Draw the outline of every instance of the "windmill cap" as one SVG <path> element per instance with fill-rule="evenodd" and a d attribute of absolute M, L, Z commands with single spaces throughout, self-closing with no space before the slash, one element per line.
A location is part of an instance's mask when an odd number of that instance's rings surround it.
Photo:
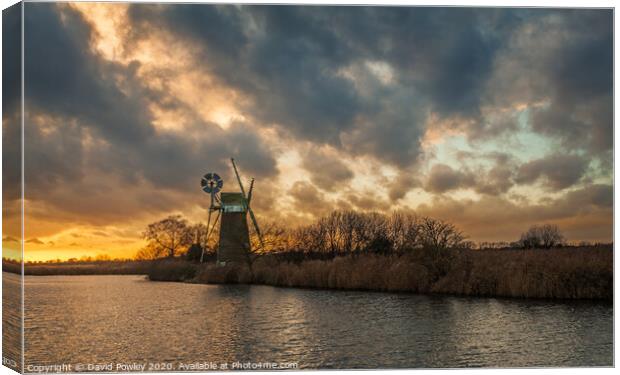
<path fill-rule="evenodd" d="M 244 199 L 242 193 L 236 192 L 221 192 L 220 197 L 222 204 L 227 205 L 243 205 L 244 203 Z"/>

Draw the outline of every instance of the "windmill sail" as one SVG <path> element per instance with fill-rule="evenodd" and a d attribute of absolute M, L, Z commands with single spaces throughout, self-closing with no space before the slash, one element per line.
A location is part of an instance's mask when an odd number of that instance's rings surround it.
<path fill-rule="evenodd" d="M 251 196 L 248 198 L 245 193 L 245 190 L 239 175 L 238 170 L 235 163 L 233 158 L 231 158 L 231 162 L 236 176 L 236 178 L 240 187 L 241 193 L 243 197 L 246 210 L 250 215 L 251 220 L 259 239 L 261 246 L 261 248 L 264 252 L 265 248 L 263 238 L 255 216 L 249 204 Z M 252 180 L 250 194 L 253 187 L 253 182 Z"/>

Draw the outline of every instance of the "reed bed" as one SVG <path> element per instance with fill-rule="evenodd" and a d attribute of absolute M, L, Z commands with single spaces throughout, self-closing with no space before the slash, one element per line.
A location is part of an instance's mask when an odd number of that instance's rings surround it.
<path fill-rule="evenodd" d="M 468 251 L 465 256 L 458 257 L 451 271 L 432 286 L 431 292 L 467 295 L 496 296 L 535 298 L 584 299 L 613 299 L 613 252 L 611 247 L 593 247 L 589 248 L 554 249 L 546 250 Z"/>
<path fill-rule="evenodd" d="M 543 250 L 535 249 L 529 250 L 513 249 L 491 250 L 456 250 L 435 252 L 419 249 L 401 254 L 381 255 L 365 253 L 353 254 L 326 259 L 294 256 L 288 257 L 282 254 L 260 256 L 250 267 L 244 264 L 219 267 L 213 263 L 199 264 L 189 262 L 180 258 L 149 261 L 101 262 L 54 265 L 25 265 L 25 275 L 91 275 L 114 274 L 145 274 L 152 281 L 178 281 L 213 284 L 230 283 L 258 284 L 287 287 L 362 290 L 499 297 L 613 300 L 613 245 L 604 246 L 570 247 Z M 21 265 L 3 261 L 3 271 L 20 273 Z"/>
<path fill-rule="evenodd" d="M 233 266 L 217 267 L 213 264 L 200 266 L 192 282 L 205 283 L 249 283 L 288 287 L 293 287 L 423 293 L 526 298 L 583 299 L 596 299 L 611 300 L 613 296 L 613 252 L 611 246 L 604 247 L 566 248 L 543 250 L 487 250 L 483 251 L 469 250 L 453 251 L 444 256 L 438 256 L 420 251 L 402 255 L 383 255 L 363 254 L 338 257 L 331 260 L 309 260 L 298 262 L 284 262 L 268 256 L 259 259 L 253 264 L 251 272 L 247 266 Z"/>
<path fill-rule="evenodd" d="M 146 275 L 151 268 L 152 261 L 99 261 L 101 262 L 83 263 L 45 264 L 26 264 L 24 267 L 24 275 L 30 275 L 42 276 L 51 275 Z M 19 274 L 21 274 L 21 264 L 13 262 L 3 262 L 3 271 Z"/>

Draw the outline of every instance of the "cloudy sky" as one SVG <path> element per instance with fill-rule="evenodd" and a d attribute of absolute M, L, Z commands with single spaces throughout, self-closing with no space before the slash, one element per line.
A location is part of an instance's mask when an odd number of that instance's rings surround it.
<path fill-rule="evenodd" d="M 293 225 L 304 224 L 336 208 L 388 212 L 401 209 L 450 220 L 475 241 L 515 240 L 530 224 L 557 223 L 569 240 L 612 241 L 613 106 L 613 15 L 611 10 L 450 8 L 163 5 L 103 3 L 55 4 L 25 4 L 25 128 L 26 258 L 37 259 L 91 255 L 132 256 L 143 243 L 138 236 L 147 223 L 176 212 L 194 221 L 206 220 L 208 198 L 199 188 L 200 175 L 213 170 L 225 178 L 225 189 L 236 190 L 228 159 L 235 156 L 244 179 L 257 178 L 253 206 L 261 222 L 276 220 Z M 18 186 L 5 183 L 19 177 L 19 169 L 5 161 L 3 170 L 5 223 L 3 231 L 5 249 L 18 249 Z M 18 152 L 19 100 L 5 94 L 3 123 L 5 159 Z M 5 49 L 11 44 L 10 25 L 5 25 Z M 5 88 L 20 83 L 4 74 Z"/>

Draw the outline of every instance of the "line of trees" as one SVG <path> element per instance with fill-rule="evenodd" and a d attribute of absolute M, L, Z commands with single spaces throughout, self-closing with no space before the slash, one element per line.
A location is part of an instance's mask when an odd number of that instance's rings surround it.
<path fill-rule="evenodd" d="M 421 217 L 409 212 L 395 212 L 389 215 L 374 212 L 370 213 L 338 210 L 320 218 L 312 224 L 295 228 L 287 228 L 276 223 L 268 223 L 262 227 L 264 249 L 260 244 L 255 233 L 250 232 L 251 245 L 254 254 L 263 252 L 276 253 L 292 252 L 310 254 L 316 254 L 328 257 L 358 253 L 397 254 L 418 249 L 425 249 L 438 254 L 450 249 L 472 249 L 478 247 L 472 241 L 467 241 L 465 235 L 450 222 L 429 217 Z M 167 257 L 174 257 L 184 254 L 191 260 L 199 260 L 204 248 L 208 258 L 213 258 L 219 236 L 218 229 L 214 228 L 207 241 L 209 227 L 202 223 L 191 224 L 180 215 L 174 215 L 149 225 L 143 233 L 143 237 L 148 241 L 147 246 L 138 252 L 136 259 L 153 259 Z M 564 238 L 557 226 L 547 224 L 533 226 L 522 234 L 518 241 L 511 243 L 481 243 L 478 248 L 550 248 L 563 244 Z"/>
<path fill-rule="evenodd" d="M 419 217 L 413 213 L 395 212 L 388 216 L 377 213 L 362 213 L 354 211 L 335 211 L 310 225 L 291 230 L 288 234 L 288 238 L 283 238 L 278 246 L 280 251 L 292 250 L 306 252 L 318 252 L 336 255 L 351 253 L 377 253 L 381 254 L 398 253 L 419 248 L 426 248 L 438 251 L 453 248 L 465 248 L 472 245 L 465 240 L 465 236 L 452 223 L 428 217 Z"/>
<path fill-rule="evenodd" d="M 252 249 L 256 252 L 286 252 L 321 253 L 333 256 L 354 253 L 376 253 L 381 254 L 398 253 L 418 248 L 426 248 L 438 251 L 453 248 L 467 248 L 473 245 L 465 240 L 465 236 L 452 223 L 428 217 L 419 217 L 410 213 L 396 212 L 389 216 L 377 213 L 363 213 L 352 211 L 335 211 L 309 225 L 290 229 L 274 223 L 268 223 L 262 227 L 264 248 L 261 247 L 255 233 L 251 232 Z M 186 253 L 193 259 L 199 257 L 203 248 L 208 253 L 215 252 L 218 234 L 215 229 L 207 243 L 208 228 L 203 223 L 191 224 L 178 214 L 148 225 L 142 236 L 147 242 L 147 246 L 140 250 L 136 257 L 140 259 L 152 259 L 166 257 L 173 257 Z"/>

